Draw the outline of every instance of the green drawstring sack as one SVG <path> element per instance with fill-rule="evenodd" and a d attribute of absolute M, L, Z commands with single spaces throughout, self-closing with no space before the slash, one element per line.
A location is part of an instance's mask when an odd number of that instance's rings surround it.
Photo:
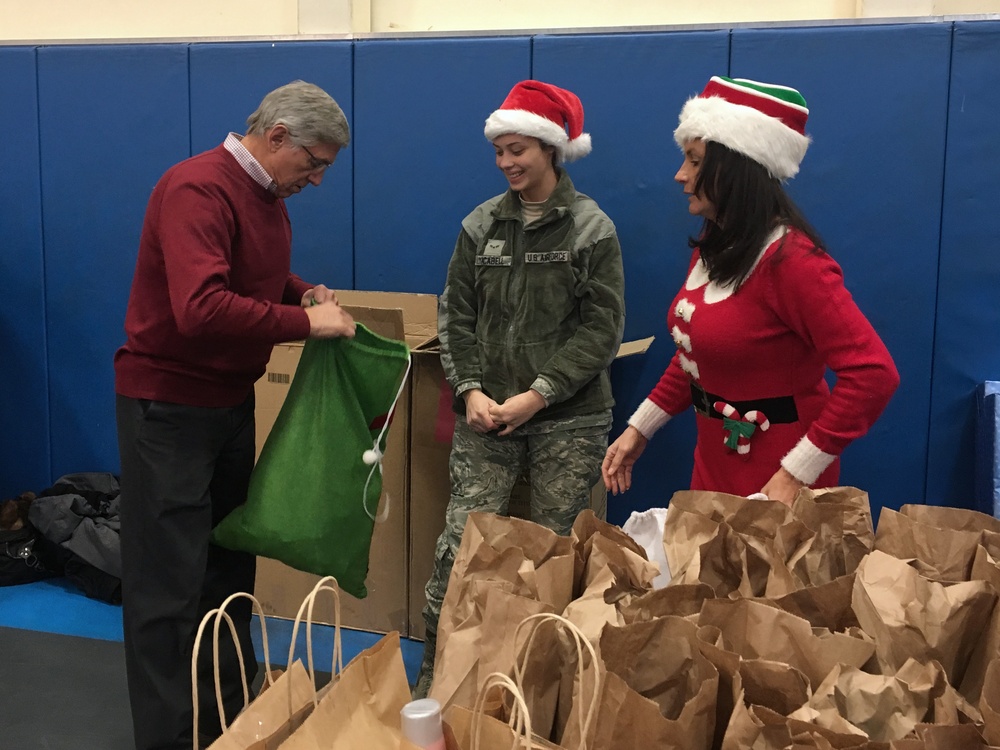
<path fill-rule="evenodd" d="M 221 546 L 279 560 L 293 568 L 323 576 L 334 576 L 343 590 L 358 598 L 364 598 L 371 540 L 382 488 L 381 461 L 391 417 L 409 369 L 409 349 L 405 343 L 381 337 L 358 323 L 354 339 L 309 339 L 305 344 L 293 381 L 251 476 L 247 502 L 230 513 L 213 531 L 213 541 Z"/>

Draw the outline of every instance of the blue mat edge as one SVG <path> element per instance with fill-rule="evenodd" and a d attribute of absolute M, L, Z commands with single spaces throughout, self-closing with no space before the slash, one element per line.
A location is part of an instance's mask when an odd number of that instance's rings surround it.
<path fill-rule="evenodd" d="M 123 640 L 121 607 L 88 598 L 63 578 L 53 578 L 33 583 L 0 587 L 0 627 L 4 627 L 119 642 Z M 286 666 L 290 646 L 293 621 L 282 618 L 266 617 L 271 665 Z M 334 627 L 327 625 L 313 625 L 313 653 L 316 669 L 328 671 L 333 662 Z M 344 664 L 380 640 L 383 634 L 341 627 Z M 423 652 L 423 642 L 401 636 L 400 641 L 403 661 L 410 684 L 415 683 Z M 255 625 L 252 630 L 255 649 L 259 659 L 263 658 L 261 630 L 255 616 Z M 300 631 L 294 657 L 306 662 L 306 641 L 304 633 Z"/>

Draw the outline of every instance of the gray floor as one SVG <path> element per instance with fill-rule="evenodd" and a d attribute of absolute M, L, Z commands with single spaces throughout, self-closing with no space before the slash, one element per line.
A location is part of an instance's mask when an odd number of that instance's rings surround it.
<path fill-rule="evenodd" d="M 0 750 L 134 750 L 125 671 L 120 607 L 90 599 L 62 579 L 51 579 L 31 584 L 0 587 Z M 290 643 L 292 622 L 268 617 L 267 626 L 274 666 L 282 666 Z M 342 629 L 345 664 L 361 651 L 377 643 L 381 634 Z M 332 658 L 333 628 L 318 626 L 313 638 L 317 665 L 328 664 Z M 411 682 L 416 680 L 424 644 L 406 639 L 401 642 L 404 665 Z M 297 658 L 305 659 L 305 640 L 300 633 Z M 329 673 L 317 673 L 319 685 L 329 680 Z M 259 687 L 264 671 L 260 670 L 255 688 Z M 252 629 L 257 641 L 259 624 Z"/>
<path fill-rule="evenodd" d="M 0 627 L 0 750 L 134 750 L 125 674 L 123 645 L 118 642 L 100 640 Z"/>
<path fill-rule="evenodd" d="M 128 699 L 123 646 L 120 642 L 46 633 L 14 628 L 0 627 L 0 750 L 135 750 Z M 317 671 L 317 684 L 322 685 L 330 680 L 329 672 Z M 258 690 L 263 678 L 262 668 L 252 689 Z"/>

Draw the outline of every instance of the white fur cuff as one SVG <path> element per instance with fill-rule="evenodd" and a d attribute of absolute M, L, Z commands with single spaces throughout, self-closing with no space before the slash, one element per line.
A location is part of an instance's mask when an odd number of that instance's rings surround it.
<path fill-rule="evenodd" d="M 835 461 L 837 456 L 825 453 L 818 448 L 804 436 L 796 445 L 781 461 L 781 466 L 793 476 L 808 486 L 812 485 L 827 467 Z"/>
<path fill-rule="evenodd" d="M 671 415 L 666 412 L 649 399 L 647 397 L 629 419 L 628 424 L 636 429 L 648 440 L 654 435 L 656 431 L 664 425 L 671 419 Z"/>

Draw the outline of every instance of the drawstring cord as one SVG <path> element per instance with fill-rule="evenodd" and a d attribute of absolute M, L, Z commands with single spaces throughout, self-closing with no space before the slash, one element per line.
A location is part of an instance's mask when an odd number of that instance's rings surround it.
<path fill-rule="evenodd" d="M 363 508 L 370 519 L 377 523 L 385 521 L 388 516 L 391 504 L 391 498 L 387 490 L 385 494 L 385 505 L 381 513 L 376 516 L 368 507 L 368 488 L 376 470 L 382 475 L 382 464 L 383 454 L 381 450 L 382 443 L 390 424 L 399 399 L 407 382 L 412 362 L 412 354 L 408 354 L 407 366 L 394 399 L 388 411 L 383 425 L 371 448 L 364 451 L 361 457 L 364 463 L 371 466 L 363 491 Z"/>

